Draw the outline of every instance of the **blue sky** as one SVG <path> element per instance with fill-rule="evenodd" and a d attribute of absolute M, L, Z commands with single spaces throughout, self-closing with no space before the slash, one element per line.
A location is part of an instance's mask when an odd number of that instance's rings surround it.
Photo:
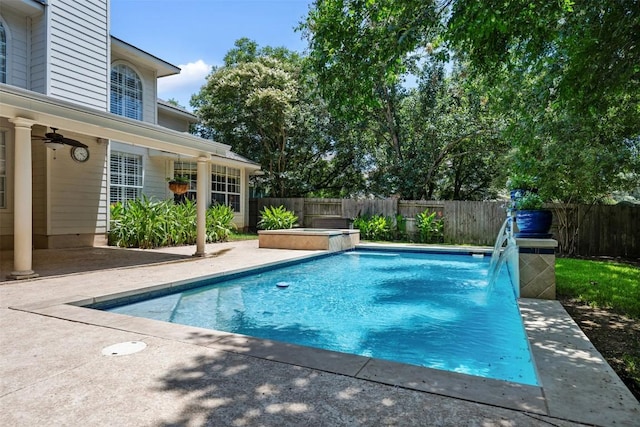
<path fill-rule="evenodd" d="M 162 78 L 158 81 L 159 97 L 166 99 L 175 98 L 180 104 L 189 108 L 189 100 L 192 94 L 198 92 L 213 65 L 221 65 L 226 52 L 233 47 L 234 41 L 244 36 L 254 40 L 261 46 L 283 46 L 300 52 L 304 51 L 306 44 L 299 32 L 295 32 L 294 28 L 306 15 L 312 0 L 111 0 L 111 34 L 182 69 L 181 75 Z"/>

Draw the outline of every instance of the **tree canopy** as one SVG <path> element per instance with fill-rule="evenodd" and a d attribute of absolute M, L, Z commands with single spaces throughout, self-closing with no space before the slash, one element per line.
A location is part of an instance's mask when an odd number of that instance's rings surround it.
<path fill-rule="evenodd" d="M 299 55 L 282 48 L 259 48 L 255 42 L 247 39 L 240 39 L 225 57 L 225 65 L 213 69 L 201 91 L 192 97 L 191 103 L 201 122 L 201 134 L 214 137 L 232 145 L 236 152 L 260 163 L 264 174 L 260 179 L 261 188 L 269 195 L 279 197 L 293 197 L 330 189 L 339 193 L 344 186 L 356 185 L 359 181 L 354 173 L 355 158 L 342 150 L 344 144 L 332 137 L 333 126 L 323 101 L 311 92 L 308 82 L 310 77 L 301 74 L 302 60 Z"/>
<path fill-rule="evenodd" d="M 202 121 L 199 132 L 231 144 L 238 153 L 260 162 L 266 175 L 261 179 L 269 195 L 287 196 L 368 194 L 412 198 L 485 199 L 497 197 L 510 170 L 537 175 L 547 199 L 593 203 L 616 189 L 640 188 L 640 46 L 640 0 L 607 0 L 592 2 L 585 0 L 484 0 L 316 0 L 300 27 L 310 46 L 306 56 L 282 48 L 260 47 L 250 39 L 240 39 L 224 58 L 224 65 L 213 70 L 201 92 L 192 98 L 192 104 Z"/>

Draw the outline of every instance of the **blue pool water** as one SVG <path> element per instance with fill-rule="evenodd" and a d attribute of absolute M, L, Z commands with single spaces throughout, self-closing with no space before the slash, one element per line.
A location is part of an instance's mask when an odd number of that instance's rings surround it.
<path fill-rule="evenodd" d="M 537 385 L 535 370 L 511 283 L 505 268 L 495 286 L 487 289 L 488 257 L 379 251 L 352 251 L 223 281 L 203 282 L 201 286 L 179 293 L 108 309 L 113 312 L 236 333 L 439 369 L 533 385 Z"/>

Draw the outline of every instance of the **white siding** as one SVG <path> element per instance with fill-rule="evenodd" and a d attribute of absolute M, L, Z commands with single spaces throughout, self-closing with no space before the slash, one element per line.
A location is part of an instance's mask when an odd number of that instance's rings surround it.
<path fill-rule="evenodd" d="M 158 125 L 171 129 L 182 132 L 188 132 L 190 123 L 182 117 L 170 114 L 159 110 L 158 113 Z"/>
<path fill-rule="evenodd" d="M 32 159 L 33 193 L 33 204 L 32 208 L 33 216 L 33 231 L 34 235 L 46 235 L 47 227 L 47 180 L 46 157 L 49 151 L 45 146 L 43 142 L 36 140 L 32 140 Z M 44 127 L 38 126 L 34 126 L 32 133 L 40 135 L 48 131 Z"/>
<path fill-rule="evenodd" d="M 109 65 L 108 38 L 108 0 L 81 1 L 77 0 L 51 0 L 49 8 L 50 39 L 49 48 L 50 73 L 49 78 L 49 95 L 106 111 L 107 107 L 108 89 L 107 78 Z"/>
<path fill-rule="evenodd" d="M 14 221 L 13 210 L 13 148 L 14 144 L 13 125 L 3 118 L 0 118 L 0 130 L 6 131 L 6 137 L 7 175 L 7 208 L 0 208 L 0 248 L 8 248 L 13 246 L 13 239 L 8 239 L 2 236 L 11 236 L 13 233 L 13 223 Z"/>
<path fill-rule="evenodd" d="M 106 154 L 108 147 L 106 143 L 97 143 L 96 139 L 91 138 L 65 131 L 64 135 L 89 145 L 90 155 L 89 161 L 82 163 L 75 162 L 70 156 L 70 147 L 66 147 L 61 150 L 56 151 L 56 159 L 53 159 L 53 153 L 47 149 L 48 160 L 50 199 L 48 205 L 49 229 L 47 235 L 59 235 L 83 233 L 106 233 L 108 207 L 107 196 Z"/>
<path fill-rule="evenodd" d="M 31 62 L 30 66 L 31 90 L 41 93 L 46 93 L 47 52 L 46 25 L 46 20 L 44 16 L 32 18 L 31 31 Z"/>

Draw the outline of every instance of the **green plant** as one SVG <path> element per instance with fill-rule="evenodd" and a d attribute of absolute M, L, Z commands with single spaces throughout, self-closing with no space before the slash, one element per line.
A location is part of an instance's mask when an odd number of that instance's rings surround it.
<path fill-rule="evenodd" d="M 397 214 L 395 218 L 394 240 L 402 241 L 407 239 L 408 235 L 407 234 L 407 230 L 406 226 L 407 222 L 406 218 L 402 214 Z"/>
<path fill-rule="evenodd" d="M 419 241 L 422 243 L 436 243 L 441 242 L 444 236 L 444 219 L 441 213 L 431 212 L 426 210 L 416 215 L 416 225 L 419 231 Z"/>
<path fill-rule="evenodd" d="M 182 203 L 176 204 L 169 200 L 156 201 L 143 195 L 142 198 L 129 201 L 125 204 L 117 203 L 111 206 L 111 225 L 109 233 L 109 244 L 122 247 L 134 247 L 146 249 L 156 247 L 195 244 L 197 235 L 196 214 L 196 203 L 188 199 Z M 208 210 L 206 215 L 207 223 L 206 238 L 208 242 L 216 242 L 226 240 L 232 227 L 233 211 L 227 206 L 214 206 Z"/>
<path fill-rule="evenodd" d="M 520 198 L 516 199 L 515 204 L 515 208 L 518 210 L 538 210 L 543 208 L 544 201 L 541 196 L 537 193 L 532 192 L 528 191 Z"/>
<path fill-rule="evenodd" d="M 372 240 L 385 241 L 392 240 L 393 236 L 393 231 L 395 228 L 393 219 L 391 218 L 380 215 L 374 215 L 372 216 L 366 215 L 355 217 L 353 224 L 354 228 L 360 229 L 360 235 L 363 240 Z"/>
<path fill-rule="evenodd" d="M 537 188 L 537 179 L 531 175 L 519 173 L 512 173 L 509 177 L 507 181 L 507 186 L 509 190 L 532 190 Z"/>
<path fill-rule="evenodd" d="M 175 175 L 173 178 L 169 177 L 165 178 L 167 182 L 173 182 L 182 184 L 186 184 L 190 182 L 190 177 L 187 175 Z"/>
<path fill-rule="evenodd" d="M 217 204 L 207 210 L 206 217 L 206 233 L 208 242 L 219 242 L 228 240 L 229 235 L 236 226 L 232 223 L 234 216 L 234 211 L 230 206 Z"/>
<path fill-rule="evenodd" d="M 277 207 L 267 206 L 260 212 L 261 218 L 257 225 L 259 229 L 268 230 L 287 229 L 292 228 L 299 218 L 292 212 L 288 211 L 283 205 Z"/>

